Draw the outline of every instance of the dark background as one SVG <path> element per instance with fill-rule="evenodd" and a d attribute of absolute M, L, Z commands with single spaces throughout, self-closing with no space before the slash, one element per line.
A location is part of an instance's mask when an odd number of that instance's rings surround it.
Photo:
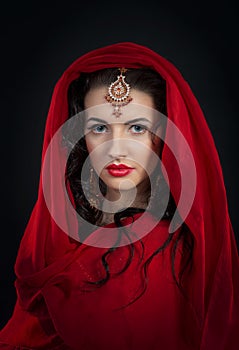
<path fill-rule="evenodd" d="M 188 4 L 180 2 L 176 5 L 169 2 L 163 5 L 160 1 L 134 2 L 111 2 L 111 4 L 100 1 L 96 4 L 89 1 L 85 3 L 79 1 L 77 5 L 69 1 L 60 6 L 58 2 L 52 2 L 47 6 L 38 6 L 36 2 L 15 4 L 11 2 L 1 9 L 0 21 L 1 51 L 0 79 L 1 95 L 1 212 L 0 279 L 0 329 L 11 315 L 15 299 L 13 268 L 19 244 L 37 196 L 40 167 L 41 151 L 45 122 L 53 88 L 63 72 L 76 58 L 93 49 L 106 45 L 122 41 L 132 41 L 149 47 L 171 61 L 181 72 L 190 85 L 201 106 L 212 133 L 220 156 L 228 198 L 229 210 L 234 230 L 238 240 L 239 224 L 237 199 L 239 194 L 238 181 L 239 177 L 238 162 L 239 141 L 238 114 L 238 54 L 237 21 L 234 3 L 229 0 L 223 6 L 218 4 L 209 8 L 201 0 L 199 5 L 192 1 Z"/>

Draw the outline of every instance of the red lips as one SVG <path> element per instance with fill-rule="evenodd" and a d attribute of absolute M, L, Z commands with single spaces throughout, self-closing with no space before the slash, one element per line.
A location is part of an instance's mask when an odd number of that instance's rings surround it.
<path fill-rule="evenodd" d="M 106 167 L 106 168 L 111 176 L 118 177 L 122 177 L 127 175 L 131 173 L 131 172 L 135 169 L 131 167 L 124 164 L 111 164 Z"/>
<path fill-rule="evenodd" d="M 133 169 L 133 168 L 124 164 L 117 164 L 119 165 L 115 164 L 111 164 L 107 166 L 106 169 Z"/>

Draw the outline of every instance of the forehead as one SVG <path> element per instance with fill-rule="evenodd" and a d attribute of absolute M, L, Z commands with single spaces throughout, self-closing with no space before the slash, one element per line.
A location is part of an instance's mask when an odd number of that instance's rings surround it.
<path fill-rule="evenodd" d="M 90 90 L 86 95 L 84 103 L 85 103 L 85 109 L 86 121 L 90 118 L 95 117 L 107 119 L 107 121 L 121 123 L 133 118 L 147 118 L 151 121 L 154 121 L 155 117 L 160 114 L 154 109 L 154 105 L 153 98 L 148 94 L 142 91 L 134 89 L 130 90 L 130 95 L 133 100 L 126 105 L 121 107 L 122 115 L 117 119 L 113 114 L 113 107 L 110 103 L 106 101 L 105 97 L 107 94 L 107 88 L 106 86 L 95 88 Z"/>

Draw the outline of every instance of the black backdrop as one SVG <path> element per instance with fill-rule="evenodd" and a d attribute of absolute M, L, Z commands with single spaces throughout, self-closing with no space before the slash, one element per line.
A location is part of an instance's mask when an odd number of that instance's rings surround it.
<path fill-rule="evenodd" d="M 237 21 L 235 8 L 230 0 L 223 6 L 218 4 L 209 8 L 201 1 L 199 6 L 194 1 L 187 5 L 180 2 L 176 5 L 150 1 L 144 2 L 111 2 L 111 5 L 100 0 L 97 4 L 91 2 L 74 4 L 69 1 L 62 5 L 53 1 L 46 7 L 38 7 L 35 2 L 28 4 L 20 2 L 16 5 L 12 2 L 1 9 L 0 21 L 1 51 L 0 82 L 1 92 L 1 210 L 0 281 L 0 327 L 2 327 L 10 316 L 15 301 L 14 278 L 13 268 L 19 243 L 37 197 L 42 142 L 46 117 L 54 85 L 67 67 L 79 56 L 95 48 L 122 41 L 132 41 L 149 47 L 174 63 L 189 83 L 202 108 L 214 138 L 220 156 L 228 197 L 229 209 L 236 236 L 239 231 L 239 221 L 237 213 L 238 179 L 238 160 L 239 140 L 237 119 L 238 83 Z"/>

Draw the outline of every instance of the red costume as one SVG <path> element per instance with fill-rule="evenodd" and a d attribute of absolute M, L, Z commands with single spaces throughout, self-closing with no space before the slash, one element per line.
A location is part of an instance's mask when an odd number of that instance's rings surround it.
<path fill-rule="evenodd" d="M 144 294 L 132 304 L 122 307 L 133 299 L 141 283 L 140 266 L 168 237 L 168 227 L 170 223 L 166 220 L 160 221 L 149 234 L 142 238 L 145 246 L 144 261 L 140 261 L 140 242 L 135 242 L 135 254 L 131 263 L 126 271 L 109 279 L 106 284 L 89 292 L 84 291 L 85 281 L 97 281 L 102 270 L 101 256 L 107 249 L 88 246 L 70 238 L 60 229 L 52 218 L 46 206 L 40 181 L 38 199 L 33 211 L 20 246 L 15 268 L 16 276 L 17 301 L 13 315 L 0 334 L 0 349 L 115 349 L 212 350 L 235 350 L 239 348 L 239 263 L 235 240 L 229 217 L 225 190 L 220 163 L 212 137 L 200 108 L 188 85 L 174 66 L 159 55 L 147 48 L 133 43 L 119 43 L 92 51 L 76 60 L 64 73 L 55 88 L 46 124 L 42 160 L 52 137 L 68 117 L 67 91 L 70 83 L 79 77 L 81 72 L 91 72 L 102 69 L 116 67 L 136 68 L 147 67 L 154 69 L 166 80 L 167 92 L 167 116 L 182 132 L 192 152 L 196 167 L 197 175 L 196 193 L 191 210 L 184 221 L 194 238 L 193 262 L 189 281 L 184 285 L 186 297 L 181 293 L 172 276 L 170 257 L 172 246 L 167 246 L 163 253 L 155 256 L 148 269 L 148 285 Z M 108 260 L 112 271 L 118 272 L 121 267 L 120 262 L 125 260 L 128 255 L 128 247 L 124 246 L 114 251 Z M 166 145 L 162 155 L 162 160 L 170 179 L 176 171 L 175 159 Z M 180 196 L 180 181 L 173 181 L 169 186 L 177 204 Z M 145 227 L 155 218 L 148 214 L 143 218 Z M 176 269 L 180 264 L 180 257 L 176 256 Z"/>

